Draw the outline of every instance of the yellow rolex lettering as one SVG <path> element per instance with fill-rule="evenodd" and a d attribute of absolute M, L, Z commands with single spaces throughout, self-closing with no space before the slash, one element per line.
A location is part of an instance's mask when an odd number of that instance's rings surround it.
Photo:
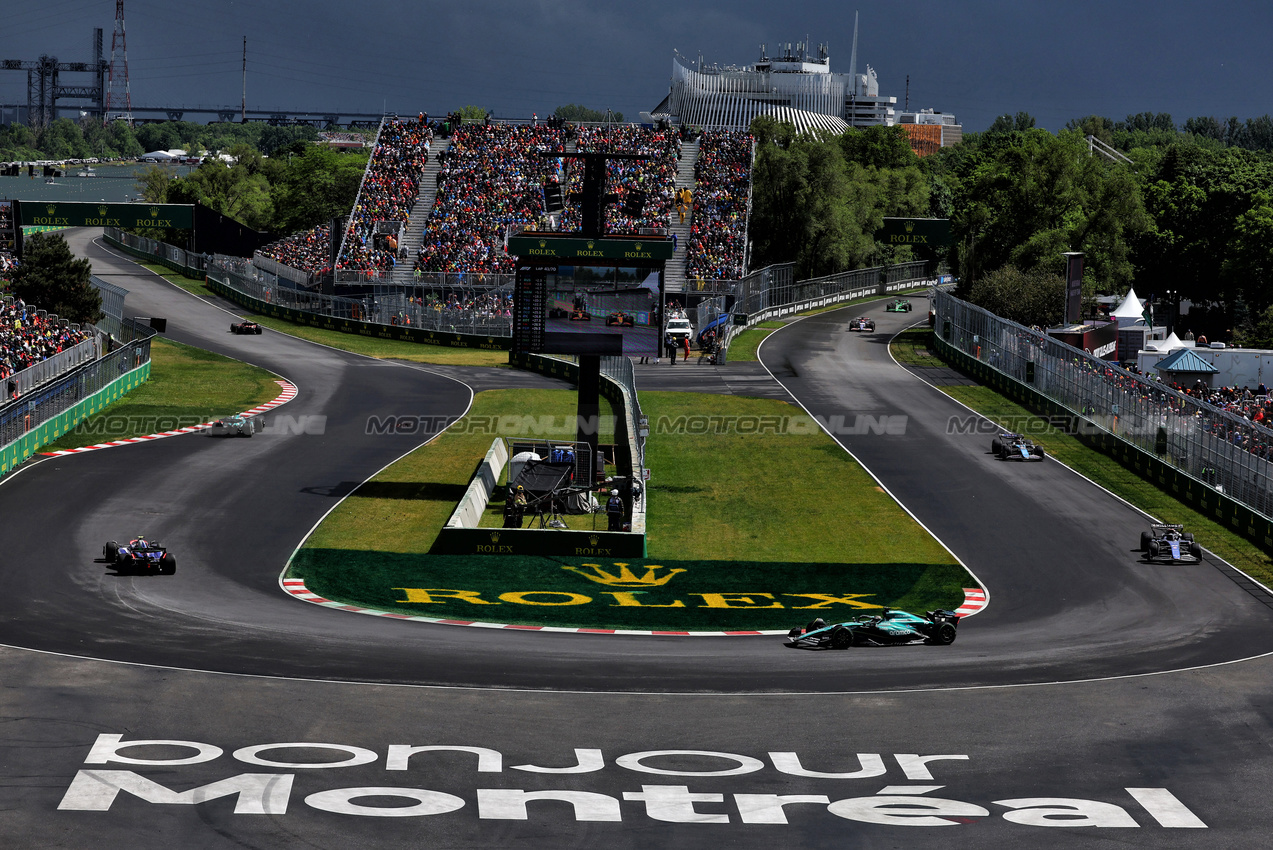
<path fill-rule="evenodd" d="M 587 604 L 593 601 L 589 596 L 571 592 L 549 591 L 521 591 L 501 594 L 499 598 L 508 603 L 541 606 L 567 606 Z M 545 600 L 537 600 L 526 597 L 566 597 L 565 599 Z"/>
<path fill-rule="evenodd" d="M 685 607 L 683 602 L 679 600 L 675 600 L 669 604 L 644 604 L 636 598 L 639 593 L 645 593 L 642 591 L 628 591 L 624 592 L 602 592 L 606 595 L 610 595 L 615 598 L 616 604 L 609 607 L 636 607 L 659 608 L 680 608 Z"/>
<path fill-rule="evenodd" d="M 773 594 L 767 593 L 740 593 L 696 593 L 690 594 L 701 596 L 706 604 L 696 607 L 719 608 L 784 608 L 782 604 L 774 599 Z M 757 597 L 762 602 L 771 600 L 773 604 L 761 604 L 756 601 Z"/>
<path fill-rule="evenodd" d="M 825 608 L 837 603 L 851 606 L 855 608 L 870 609 L 877 609 L 885 606 L 857 601 L 861 597 L 870 596 L 875 594 L 849 594 L 842 596 L 835 596 L 827 594 L 811 593 L 785 593 L 781 595 L 807 597 L 812 600 L 817 600 L 814 604 L 797 606 L 791 606 L 798 609 L 808 609 Z"/>
<path fill-rule="evenodd" d="M 448 600 L 463 601 L 473 604 L 488 605 L 500 603 L 480 599 L 480 591 L 445 589 L 393 588 L 403 591 L 408 598 L 395 601 L 401 602 L 429 604 L 439 604 L 447 602 Z"/>

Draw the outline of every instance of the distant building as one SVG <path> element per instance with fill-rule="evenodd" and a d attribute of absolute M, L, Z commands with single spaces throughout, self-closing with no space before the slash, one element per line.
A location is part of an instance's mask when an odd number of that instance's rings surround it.
<path fill-rule="evenodd" d="M 896 97 L 880 97 L 876 73 L 868 66 L 865 74 L 831 73 L 827 45 L 818 45 L 816 56 L 810 54 L 808 43 L 784 44 L 781 55 L 770 57 L 762 44 L 760 60 L 745 67 L 709 65 L 674 55 L 671 91 L 648 116 L 654 120 L 667 119 L 673 123 L 707 128 L 740 130 L 748 128 L 755 117 L 766 114 L 795 125 L 799 131 L 819 130 L 839 134 L 850 128 L 895 124 Z"/>
<path fill-rule="evenodd" d="M 935 152 L 939 149 L 957 144 L 962 140 L 962 128 L 953 114 L 936 112 L 930 109 L 913 112 L 902 112 L 897 123 L 904 128 L 910 139 L 912 149 L 921 157 Z"/>

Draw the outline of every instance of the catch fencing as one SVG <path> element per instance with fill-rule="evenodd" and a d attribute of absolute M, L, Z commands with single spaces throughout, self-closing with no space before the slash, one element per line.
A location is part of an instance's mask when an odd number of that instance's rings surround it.
<path fill-rule="evenodd" d="M 102 230 L 107 241 L 142 259 L 156 262 L 187 277 L 198 279 L 204 277 L 209 259 L 207 255 L 192 252 L 155 240 L 124 231 L 114 227 L 106 227 Z"/>
<path fill-rule="evenodd" d="M 462 287 L 434 290 L 428 287 L 385 287 L 358 298 L 325 294 L 317 290 L 298 288 L 290 281 L 259 268 L 249 261 L 217 255 L 209 264 L 208 275 L 244 295 L 265 303 L 322 317 L 390 326 L 407 326 L 425 331 L 512 338 L 512 283 L 493 288 L 484 286 Z"/>
<path fill-rule="evenodd" d="M 1043 333 L 1003 319 L 940 290 L 935 294 L 936 334 L 941 342 L 1031 390 L 1078 416 L 1096 430 L 1111 435 L 1267 518 L 1273 515 L 1273 432 L 1237 413 L 1207 404 L 1158 382 L 1128 372 L 1114 364 L 1052 338 Z"/>
<path fill-rule="evenodd" d="M 39 386 L 0 406 L 0 474 L 6 472 L 53 438 L 59 436 L 142 380 L 144 376 L 126 382 L 126 389 L 116 384 L 150 362 L 151 337 L 156 332 L 144 325 L 126 319 L 123 329 L 124 340 L 117 340 L 113 351 L 91 362 L 83 363 L 57 378 Z M 111 389 L 109 400 L 98 395 Z M 104 336 L 99 336 L 88 345 L 102 340 Z"/>

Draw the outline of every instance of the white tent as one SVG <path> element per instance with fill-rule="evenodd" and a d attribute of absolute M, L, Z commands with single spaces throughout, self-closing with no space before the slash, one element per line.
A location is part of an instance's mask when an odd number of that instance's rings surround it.
<path fill-rule="evenodd" d="M 142 161 L 167 162 L 177 158 L 167 151 L 157 150 L 143 155 Z"/>
<path fill-rule="evenodd" d="M 1129 288 L 1127 296 L 1117 308 L 1111 312 L 1110 317 L 1116 320 L 1120 328 L 1144 323 L 1144 308 L 1141 301 L 1137 296 L 1133 288 Z"/>
<path fill-rule="evenodd" d="M 1173 331 L 1165 340 L 1151 340 L 1146 343 L 1146 350 L 1151 350 L 1164 353 L 1187 347 L 1185 343 L 1181 341 Z"/>

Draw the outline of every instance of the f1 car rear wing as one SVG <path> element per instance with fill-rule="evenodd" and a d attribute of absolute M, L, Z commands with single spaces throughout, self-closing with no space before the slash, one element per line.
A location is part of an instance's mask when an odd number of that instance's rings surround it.
<path fill-rule="evenodd" d="M 1182 524 L 1154 524 L 1150 527 L 1155 530 L 1160 530 L 1165 531 L 1172 530 L 1183 531 L 1184 525 Z"/>

